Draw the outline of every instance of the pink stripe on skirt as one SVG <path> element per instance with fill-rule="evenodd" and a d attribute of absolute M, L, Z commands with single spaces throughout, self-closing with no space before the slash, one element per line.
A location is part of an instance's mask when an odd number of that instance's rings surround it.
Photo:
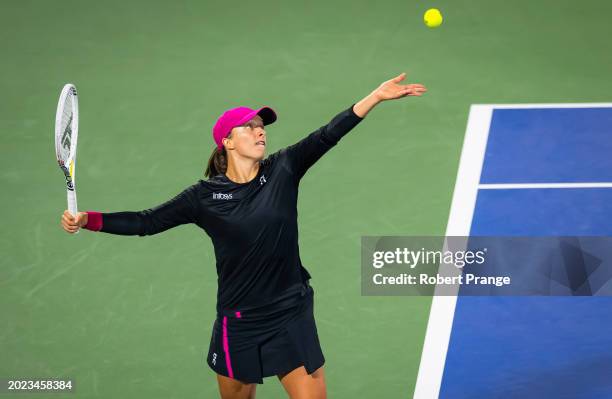
<path fill-rule="evenodd" d="M 226 363 L 226 365 L 228 372 L 230 378 L 233 378 L 233 372 L 231 364 L 229 349 L 228 337 L 227 330 L 227 316 L 223 316 L 223 347 L 225 355 Z"/>

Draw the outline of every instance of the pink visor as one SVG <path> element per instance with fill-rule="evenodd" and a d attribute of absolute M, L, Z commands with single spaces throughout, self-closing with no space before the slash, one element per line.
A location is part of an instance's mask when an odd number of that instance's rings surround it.
<path fill-rule="evenodd" d="M 233 128 L 245 124 L 258 114 L 262 118 L 264 125 L 269 125 L 276 121 L 277 117 L 273 109 L 269 107 L 263 107 L 255 110 L 250 108 L 241 106 L 227 110 L 219 117 L 214 126 L 212 132 L 214 141 L 217 145 L 218 151 L 221 151 L 223 144 L 223 138 L 227 137 Z"/>

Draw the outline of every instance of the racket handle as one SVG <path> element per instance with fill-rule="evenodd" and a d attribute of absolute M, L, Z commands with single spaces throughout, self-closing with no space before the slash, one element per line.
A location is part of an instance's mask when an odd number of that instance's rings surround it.
<path fill-rule="evenodd" d="M 74 189 L 72 190 L 67 190 L 67 195 L 68 209 L 71 214 L 76 217 L 78 212 L 77 205 L 76 191 Z M 79 233 L 80 229 L 75 232 L 75 233 Z"/>

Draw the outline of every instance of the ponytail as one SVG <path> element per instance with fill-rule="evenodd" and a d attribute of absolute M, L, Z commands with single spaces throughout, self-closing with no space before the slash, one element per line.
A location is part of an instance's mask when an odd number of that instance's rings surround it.
<path fill-rule="evenodd" d="M 209 159 L 207 167 L 204 173 L 205 177 L 210 178 L 220 174 L 225 174 L 227 170 L 227 153 L 225 147 L 222 147 L 221 151 L 218 151 L 217 147 L 215 147 Z"/>

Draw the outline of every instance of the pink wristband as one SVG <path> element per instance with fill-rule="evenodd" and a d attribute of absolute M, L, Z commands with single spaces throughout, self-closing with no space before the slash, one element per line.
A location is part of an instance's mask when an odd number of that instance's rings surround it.
<path fill-rule="evenodd" d="M 86 211 L 86 212 L 88 216 L 88 221 L 84 228 L 93 231 L 99 231 L 102 229 L 103 223 L 102 217 L 102 213 L 93 211 Z"/>

